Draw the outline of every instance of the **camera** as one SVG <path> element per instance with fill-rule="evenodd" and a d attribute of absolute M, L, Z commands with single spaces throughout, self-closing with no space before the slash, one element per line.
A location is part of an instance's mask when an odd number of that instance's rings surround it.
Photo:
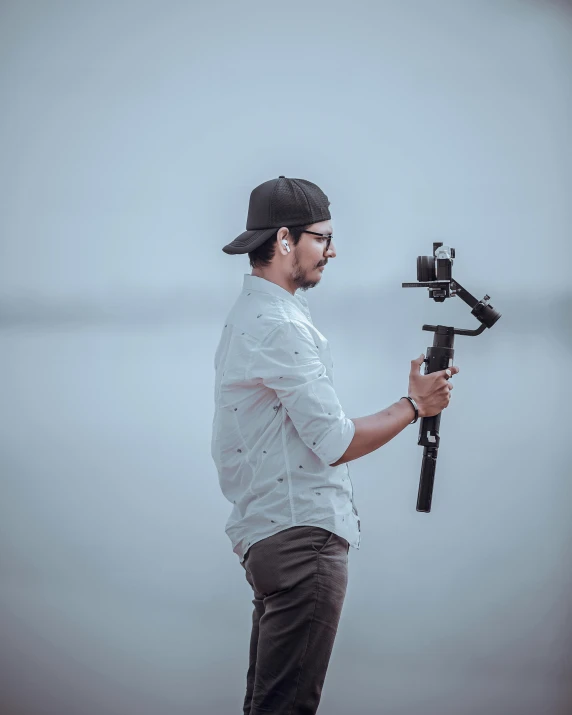
<path fill-rule="evenodd" d="M 433 245 L 433 256 L 417 256 L 417 283 L 402 283 L 402 287 L 427 287 L 429 291 L 429 297 L 436 302 L 443 302 L 447 298 L 457 295 L 472 308 L 472 314 L 480 321 L 481 325 L 478 331 L 455 330 L 455 334 L 470 335 L 480 334 L 485 328 L 491 328 L 501 316 L 489 303 L 490 296 L 486 295 L 480 302 L 452 278 L 452 268 L 455 257 L 455 249 L 436 241 Z"/>

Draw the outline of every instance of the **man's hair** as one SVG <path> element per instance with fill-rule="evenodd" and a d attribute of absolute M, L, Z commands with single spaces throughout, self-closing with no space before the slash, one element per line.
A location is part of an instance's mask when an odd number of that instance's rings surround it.
<path fill-rule="evenodd" d="M 248 253 L 250 264 L 252 268 L 266 266 L 270 265 L 275 253 L 277 235 L 279 228 L 275 233 L 256 249 Z M 303 232 L 307 226 L 296 226 L 289 228 L 288 237 L 292 238 L 294 246 L 298 244 L 301 238 Z"/>

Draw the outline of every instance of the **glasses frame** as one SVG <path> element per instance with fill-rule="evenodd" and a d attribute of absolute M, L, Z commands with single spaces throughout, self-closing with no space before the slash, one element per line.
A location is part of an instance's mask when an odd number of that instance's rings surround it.
<path fill-rule="evenodd" d="M 333 239 L 333 234 L 324 234 L 306 230 L 302 232 L 322 237 L 327 239 L 326 248 L 325 247 L 326 252 L 328 250 L 331 243 L 332 237 Z"/>

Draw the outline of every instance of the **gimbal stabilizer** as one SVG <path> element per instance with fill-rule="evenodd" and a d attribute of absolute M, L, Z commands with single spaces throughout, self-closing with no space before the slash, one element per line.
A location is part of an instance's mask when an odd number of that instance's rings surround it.
<path fill-rule="evenodd" d="M 479 302 L 456 281 L 452 279 L 452 266 L 456 249 L 445 246 L 441 243 L 433 243 L 433 256 L 417 256 L 417 283 L 402 283 L 402 287 L 429 287 L 429 297 L 438 302 L 442 302 L 447 298 L 457 295 L 472 308 L 471 313 L 482 323 L 477 330 L 466 330 L 440 325 L 423 325 L 422 330 L 435 332 L 432 348 L 428 346 L 425 361 L 425 374 L 444 370 L 453 365 L 454 349 L 454 335 L 476 336 L 482 333 L 485 328 L 491 328 L 501 316 L 488 302 L 491 297 L 487 295 Z M 439 433 L 441 413 L 433 416 L 420 418 L 418 445 L 424 448 L 416 511 L 430 513 L 438 449 L 440 440 Z"/>

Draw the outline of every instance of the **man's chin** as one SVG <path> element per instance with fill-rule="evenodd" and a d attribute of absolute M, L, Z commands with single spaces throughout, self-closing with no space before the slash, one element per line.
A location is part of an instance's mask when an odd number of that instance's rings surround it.
<path fill-rule="evenodd" d="M 311 288 L 317 286 L 320 281 L 305 281 L 304 283 L 300 285 L 298 289 L 302 291 L 306 291 Z"/>
<path fill-rule="evenodd" d="M 295 282 L 297 286 L 297 290 L 305 291 L 316 286 L 320 282 L 322 273 L 323 272 L 320 268 L 316 267 L 313 271 L 308 271 L 304 273 L 303 279 L 300 275 Z M 313 277 L 316 275 L 317 279 Z M 312 278 L 309 277 L 312 275 Z"/>

